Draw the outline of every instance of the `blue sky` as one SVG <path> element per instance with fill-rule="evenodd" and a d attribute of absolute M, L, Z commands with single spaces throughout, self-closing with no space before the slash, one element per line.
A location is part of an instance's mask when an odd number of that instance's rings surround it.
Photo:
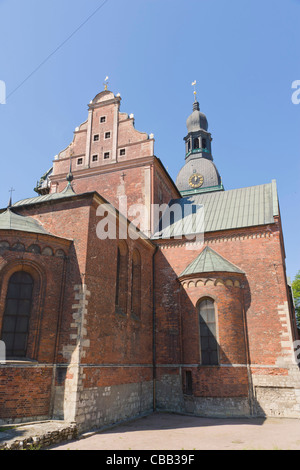
<path fill-rule="evenodd" d="M 293 278 L 300 267 L 299 233 L 300 173 L 300 106 L 292 103 L 292 83 L 300 78 L 299 46 L 300 42 L 300 0 L 105 0 L 91 0 L 84 2 L 77 0 L 0 0 L 0 79 L 6 83 L 7 103 L 0 106 L 0 150 L 2 169 L 0 176 L 0 206 L 6 207 L 9 196 L 9 187 L 14 186 L 13 200 L 35 195 L 33 188 L 41 175 L 52 166 L 52 158 L 72 141 L 74 128 L 87 119 L 87 104 L 102 89 L 105 76 L 109 75 L 109 89 L 122 95 L 121 111 L 135 114 L 136 129 L 155 134 L 155 153 L 163 162 L 174 180 L 184 161 L 184 137 L 186 133 L 186 119 L 192 110 L 193 96 L 192 80 L 197 80 L 197 95 L 201 109 L 207 116 L 213 139 L 213 155 L 226 189 L 245 187 L 277 180 L 287 259 L 287 274 Z M 87 18 L 103 4 L 97 13 L 81 27 Z"/>

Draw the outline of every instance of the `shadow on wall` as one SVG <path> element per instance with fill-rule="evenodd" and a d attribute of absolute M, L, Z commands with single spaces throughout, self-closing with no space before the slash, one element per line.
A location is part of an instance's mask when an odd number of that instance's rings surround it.
<path fill-rule="evenodd" d="M 167 257 L 171 249 L 166 249 L 166 257 L 163 250 L 157 253 L 157 264 L 156 271 L 164 276 L 156 276 L 156 370 L 157 384 L 156 393 L 157 410 L 193 414 L 199 416 L 224 417 L 229 418 L 266 416 L 256 399 L 251 379 L 246 316 L 251 303 L 251 295 L 248 282 L 244 274 L 218 272 L 202 273 L 189 279 L 184 289 Z M 195 251 L 195 257 L 200 253 Z M 203 304 L 204 310 L 200 311 Z"/>

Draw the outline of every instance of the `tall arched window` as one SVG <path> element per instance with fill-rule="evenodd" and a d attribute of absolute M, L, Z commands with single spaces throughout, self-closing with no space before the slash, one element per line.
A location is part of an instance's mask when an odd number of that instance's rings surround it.
<path fill-rule="evenodd" d="M 199 307 L 199 314 L 200 336 L 201 357 L 201 361 L 202 365 L 218 365 L 218 347 L 216 331 L 216 325 L 215 310 L 214 301 L 210 299 L 205 299 L 200 302 Z"/>
<path fill-rule="evenodd" d="M 194 149 L 199 149 L 199 138 L 195 138 L 194 141 Z"/>
<path fill-rule="evenodd" d="M 202 148 L 207 149 L 207 142 L 205 138 L 202 138 Z"/>
<path fill-rule="evenodd" d="M 1 338 L 4 342 L 6 346 L 6 353 L 8 357 L 26 357 L 27 343 L 28 336 L 30 315 L 32 306 L 33 280 L 30 274 L 24 271 L 18 271 L 13 274 L 9 280 L 2 326 L 2 334 Z"/>
<path fill-rule="evenodd" d="M 117 249 L 117 265 L 116 288 L 116 310 L 122 313 L 126 314 L 127 310 L 127 303 L 128 281 L 128 250 L 126 242 L 122 241 L 124 242 L 120 243 Z"/>
<path fill-rule="evenodd" d="M 138 250 L 134 250 L 132 260 L 132 268 L 131 291 L 131 312 L 140 318 L 141 310 L 141 259 Z"/>

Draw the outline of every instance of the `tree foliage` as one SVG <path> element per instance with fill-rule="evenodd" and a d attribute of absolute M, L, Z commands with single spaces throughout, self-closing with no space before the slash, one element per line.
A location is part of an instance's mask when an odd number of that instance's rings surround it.
<path fill-rule="evenodd" d="M 300 328 L 300 270 L 299 270 L 295 277 L 294 281 L 292 283 L 292 289 L 295 305 L 296 316 L 297 320 L 298 328 Z"/>

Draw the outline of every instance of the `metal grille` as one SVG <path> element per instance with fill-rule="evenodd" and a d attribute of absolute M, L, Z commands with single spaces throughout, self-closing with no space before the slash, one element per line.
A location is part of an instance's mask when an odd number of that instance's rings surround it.
<path fill-rule="evenodd" d="M 19 271 L 12 275 L 9 282 L 6 300 L 6 305 L 3 319 L 2 330 L 2 339 L 6 346 L 6 352 L 8 357 L 25 357 L 26 355 L 27 342 L 29 326 L 29 321 L 32 303 L 33 279 L 27 272 Z"/>
<path fill-rule="evenodd" d="M 216 329 L 215 314 L 214 301 L 206 299 L 201 302 L 199 309 L 200 336 L 201 354 L 201 361 L 203 365 L 218 365 L 218 344 L 216 338 Z"/>

